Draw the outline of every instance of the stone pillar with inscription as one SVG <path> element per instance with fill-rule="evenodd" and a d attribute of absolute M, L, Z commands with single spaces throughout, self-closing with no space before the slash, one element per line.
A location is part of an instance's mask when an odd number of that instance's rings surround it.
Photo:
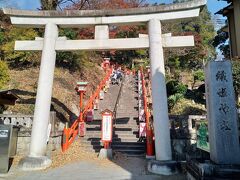
<path fill-rule="evenodd" d="M 240 153 L 238 132 L 237 119 L 236 105 L 235 100 L 235 95 L 233 85 L 231 62 L 226 60 L 227 61 L 212 61 L 208 62 L 205 68 L 205 86 L 206 90 L 207 110 L 208 128 L 209 134 L 210 152 L 210 156 L 211 160 L 217 164 L 240 164 Z"/>

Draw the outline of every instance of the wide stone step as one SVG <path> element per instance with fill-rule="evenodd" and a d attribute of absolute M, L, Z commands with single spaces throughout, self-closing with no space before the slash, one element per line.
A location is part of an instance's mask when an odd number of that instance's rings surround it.
<path fill-rule="evenodd" d="M 137 134 L 113 134 L 113 138 L 125 138 L 123 139 L 127 138 L 131 138 L 129 139 L 136 138 L 137 140 L 138 136 L 138 132 Z M 99 138 L 97 137 L 101 138 L 101 132 L 100 131 L 98 132 L 94 131 L 96 132 L 94 132 L 91 134 L 86 134 L 86 137 L 89 138 Z"/>
<path fill-rule="evenodd" d="M 101 121 L 95 121 L 97 122 L 93 121 L 91 122 L 86 122 L 86 127 L 100 127 L 101 125 Z"/>
<path fill-rule="evenodd" d="M 112 148 L 115 149 L 119 150 L 124 149 L 130 149 L 145 150 L 146 148 L 145 143 L 141 143 L 137 142 L 133 143 L 134 142 L 115 142 L 111 143 Z M 102 144 L 100 141 L 81 141 L 80 145 L 88 148 L 91 147 L 95 149 L 98 149 L 104 146 Z"/>
<path fill-rule="evenodd" d="M 137 114 L 139 113 L 133 114 L 120 113 L 116 113 L 117 120 L 118 119 L 122 119 L 120 120 L 124 119 L 128 120 L 126 119 L 131 120 L 134 118 L 138 118 L 139 115 Z"/>
<path fill-rule="evenodd" d="M 113 140 L 113 142 L 118 142 L 116 141 L 121 142 L 138 142 L 139 140 L 139 138 L 133 137 L 114 137 Z"/>
<path fill-rule="evenodd" d="M 126 97 L 122 99 L 121 97 L 121 101 L 120 99 L 119 103 L 120 101 L 119 106 L 122 107 L 129 107 L 134 108 L 132 107 L 137 106 L 138 102 L 138 97 L 134 96 L 136 95 L 132 95 L 127 97 Z"/>
<path fill-rule="evenodd" d="M 101 131 L 99 130 L 89 130 L 91 131 L 87 131 L 85 135 L 86 136 L 91 136 L 91 137 L 95 135 L 97 136 L 101 135 Z"/>
<path fill-rule="evenodd" d="M 117 119 L 116 117 L 116 121 L 115 119 L 114 124 L 119 124 L 117 123 L 124 124 L 128 124 L 132 125 L 137 123 L 140 121 L 136 120 L 136 117 L 132 117 L 128 118 L 124 117 L 119 117 L 119 115 Z"/>
<path fill-rule="evenodd" d="M 129 145 L 134 146 L 145 146 L 146 143 L 144 142 L 125 142 L 115 141 L 111 143 L 113 144 L 111 145 L 121 145 L 125 146 Z"/>
<path fill-rule="evenodd" d="M 88 142 L 86 141 L 91 142 L 100 142 L 101 141 L 101 137 L 88 137 L 86 136 L 81 138 L 81 142 Z"/>
<path fill-rule="evenodd" d="M 100 140 L 98 141 L 93 141 L 83 140 L 85 141 L 81 141 L 80 144 L 82 145 L 86 145 L 99 146 L 101 145 L 101 141 Z"/>
<path fill-rule="evenodd" d="M 116 152 L 120 152 L 124 154 L 131 155 L 136 155 L 134 154 L 141 155 L 139 154 L 144 155 L 145 154 L 145 150 L 139 149 L 113 149 L 115 153 Z"/>
<path fill-rule="evenodd" d="M 103 120 L 94 120 L 90 122 L 86 122 L 86 125 L 101 125 L 101 121 Z"/>
<path fill-rule="evenodd" d="M 121 133 L 115 134 L 117 133 L 113 134 L 113 137 L 137 137 L 138 133 L 136 131 L 135 135 L 134 133 Z"/>
<path fill-rule="evenodd" d="M 116 132 L 121 131 L 138 131 L 138 127 L 136 126 L 131 126 L 131 127 L 128 125 L 127 124 L 124 128 L 124 126 L 120 127 L 118 126 L 114 127 L 114 131 Z"/>
<path fill-rule="evenodd" d="M 125 106 L 123 101 L 121 105 L 120 103 L 122 102 L 120 102 L 118 106 L 118 113 L 120 110 L 120 112 L 124 111 L 124 109 L 128 111 L 129 112 L 133 112 L 138 111 L 138 104 L 134 103 L 135 104 L 132 104 L 128 102 L 126 103 L 129 103 L 128 106 Z"/>
<path fill-rule="evenodd" d="M 136 135 L 140 133 L 137 131 L 114 131 L 114 134 L 117 135 L 129 135 L 127 134 Z"/>
<path fill-rule="evenodd" d="M 122 124 L 126 124 L 131 123 L 138 122 L 138 120 L 136 120 L 136 116 L 130 116 L 126 118 L 126 116 L 120 116 L 117 114 L 116 122 L 120 122 Z"/>
<path fill-rule="evenodd" d="M 122 149 L 132 149 L 145 150 L 145 145 L 125 145 L 117 144 L 119 145 L 113 144 L 112 143 L 112 148 L 115 149 L 121 150 Z"/>
<path fill-rule="evenodd" d="M 139 119 L 138 112 L 137 115 L 131 116 L 133 115 L 129 116 L 128 114 L 121 115 L 120 113 L 120 116 L 117 112 L 116 114 L 116 118 L 112 120 L 117 121 L 131 121 L 135 120 L 135 121 Z M 96 124 L 101 122 L 103 120 L 101 119 L 94 119 L 94 120 L 90 122 L 86 122 L 86 124 L 91 124 L 95 123 Z"/>
<path fill-rule="evenodd" d="M 117 114 L 116 120 L 115 118 L 114 121 L 119 122 L 123 122 L 127 123 L 128 122 L 134 122 L 138 121 L 138 113 L 137 116 L 130 116 L 124 115 L 120 117 L 118 113 Z M 86 125 L 101 125 L 102 119 L 94 119 L 94 120 L 90 122 L 86 122 Z"/>
<path fill-rule="evenodd" d="M 126 137 L 128 138 L 124 137 L 126 138 L 113 137 L 113 143 L 119 143 L 117 142 L 126 143 L 134 143 L 138 142 L 139 138 L 132 138 Z M 83 142 L 99 142 L 101 141 L 101 137 L 85 137 L 80 140 Z"/>
<path fill-rule="evenodd" d="M 119 124 L 120 125 L 121 125 L 133 127 L 137 127 L 139 124 L 139 122 L 131 122 L 127 123 L 120 121 L 116 122 L 115 124 L 117 128 Z"/>
<path fill-rule="evenodd" d="M 128 136 L 133 135 L 137 135 L 138 133 L 138 131 L 113 131 L 113 136 L 116 135 L 124 135 Z M 101 135 L 102 132 L 99 130 L 90 130 L 89 132 L 88 130 L 85 136 L 90 136 L 88 137 L 92 136 L 94 136 L 97 135 L 95 136 Z"/>
<path fill-rule="evenodd" d="M 133 114 L 134 113 L 125 113 L 127 112 L 119 113 L 117 111 L 117 117 L 123 118 L 127 118 L 126 117 L 130 119 L 132 119 L 134 117 L 138 117 L 138 112 Z"/>
<path fill-rule="evenodd" d="M 115 141 L 111 143 L 112 145 L 112 147 L 121 148 L 128 148 L 132 149 L 137 148 L 135 149 L 140 148 L 144 148 L 146 147 L 146 143 L 144 142 L 127 142 Z M 99 140 L 81 140 L 80 144 L 83 146 L 101 146 L 102 144 L 103 143 Z"/>
<path fill-rule="evenodd" d="M 137 125 L 138 124 L 129 125 L 131 124 L 127 124 L 125 125 L 121 125 L 120 128 L 118 124 L 118 126 L 113 127 L 113 131 L 120 132 L 129 131 L 134 131 L 132 132 L 136 131 L 140 130 L 139 129 Z M 86 128 L 87 131 L 101 131 L 101 126 L 99 125 L 90 125 L 92 126 L 87 125 Z"/>
<path fill-rule="evenodd" d="M 145 153 L 141 154 L 130 154 L 122 153 L 128 157 L 132 157 L 144 159 L 146 158 L 146 154 Z"/>
<path fill-rule="evenodd" d="M 101 127 L 97 126 L 93 127 L 88 127 L 90 126 L 86 127 L 86 130 L 89 131 L 101 131 Z"/>
<path fill-rule="evenodd" d="M 134 97 L 129 97 L 125 99 L 121 99 L 119 102 L 119 106 L 117 107 L 122 108 L 131 108 L 127 110 L 133 109 L 135 109 L 133 108 L 138 106 L 138 104 L 137 99 L 133 101 L 129 101 L 129 98 L 133 98 Z M 127 102 L 127 106 L 126 104 Z"/>
<path fill-rule="evenodd" d="M 114 141 L 119 140 L 117 141 L 126 142 L 138 142 L 139 140 L 139 138 L 135 136 L 133 137 L 134 136 L 129 137 L 119 136 L 118 137 L 114 137 L 113 140 Z"/>
<path fill-rule="evenodd" d="M 117 125 L 115 126 L 115 130 L 128 129 L 130 129 L 134 131 L 138 131 L 139 129 L 139 128 L 137 124 L 132 125 L 126 124 L 120 124 L 122 125 Z"/>
<path fill-rule="evenodd" d="M 129 111 L 133 111 L 138 109 L 136 109 L 138 106 L 138 102 L 133 102 L 135 103 L 131 102 L 127 101 L 129 100 L 123 100 L 125 101 L 120 101 L 119 104 L 118 109 L 119 107 L 119 110 L 127 109 L 125 110 Z M 127 106 L 126 104 L 127 102 Z"/>
<path fill-rule="evenodd" d="M 131 137 L 122 138 L 127 140 L 125 141 L 119 141 L 122 140 L 118 137 L 113 137 L 113 142 L 111 143 L 115 144 L 113 143 L 119 144 L 119 143 L 127 145 L 130 144 L 146 144 L 143 142 L 138 142 L 139 138 Z M 82 142 L 99 142 L 101 141 L 101 137 L 90 137 L 84 136 L 86 137 L 81 137 L 80 140 Z M 128 141 L 130 140 L 134 139 L 133 140 L 135 141 Z"/>
<path fill-rule="evenodd" d="M 124 134 L 125 133 L 130 134 L 128 133 L 133 134 L 137 134 L 138 132 L 138 128 L 136 127 L 134 128 L 130 128 L 128 129 L 132 129 L 127 131 L 121 130 L 114 130 L 113 132 L 116 134 Z M 122 127 L 121 129 L 123 129 Z"/>
<path fill-rule="evenodd" d="M 124 112 L 125 109 L 125 112 L 130 113 L 132 112 L 133 113 L 137 111 L 139 110 L 136 108 L 138 108 L 138 104 L 130 104 L 130 102 L 128 106 L 124 106 L 124 102 L 123 101 L 121 105 L 120 103 L 122 102 L 118 103 L 120 104 L 118 107 L 118 112 Z"/>
<path fill-rule="evenodd" d="M 130 118 L 125 119 L 127 118 L 118 118 L 115 120 L 115 124 L 126 124 L 133 125 L 139 123 L 137 122 L 136 121 L 132 119 L 130 121 Z"/>

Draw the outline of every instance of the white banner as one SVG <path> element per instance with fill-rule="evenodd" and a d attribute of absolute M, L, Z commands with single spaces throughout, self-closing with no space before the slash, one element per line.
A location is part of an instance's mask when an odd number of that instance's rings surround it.
<path fill-rule="evenodd" d="M 110 115 L 103 115 L 102 124 L 102 141 L 112 141 L 112 116 Z"/>

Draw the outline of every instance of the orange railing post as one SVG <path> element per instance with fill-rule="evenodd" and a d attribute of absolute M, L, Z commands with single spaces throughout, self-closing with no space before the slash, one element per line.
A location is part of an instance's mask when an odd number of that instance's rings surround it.
<path fill-rule="evenodd" d="M 148 110 L 147 95 L 145 84 L 145 81 L 142 68 L 141 67 L 140 73 L 142 82 L 143 96 L 144 106 L 144 110 L 146 122 L 146 147 L 147 145 L 146 152 L 147 156 L 152 156 L 154 155 L 154 151 L 153 134 L 153 129 L 151 128 L 150 121 L 150 115 Z"/>
<path fill-rule="evenodd" d="M 65 152 L 67 150 L 68 146 L 68 129 L 66 128 L 64 128 L 63 133 L 63 138 L 62 142 L 63 140 L 62 147 L 62 151 Z"/>

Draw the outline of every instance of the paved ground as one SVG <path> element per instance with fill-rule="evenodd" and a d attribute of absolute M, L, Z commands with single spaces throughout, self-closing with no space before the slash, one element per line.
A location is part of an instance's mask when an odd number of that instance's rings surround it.
<path fill-rule="evenodd" d="M 178 180 L 185 179 L 185 177 L 181 175 L 173 176 L 164 176 L 152 175 L 148 174 L 145 167 L 146 163 L 145 159 L 137 158 L 128 158 L 119 156 L 115 159 L 111 161 L 107 160 L 102 161 L 98 160 L 85 160 L 78 162 L 71 163 L 61 167 L 50 169 L 42 171 L 26 172 L 21 171 L 15 167 L 12 167 L 7 175 L 0 175 L 0 179 L 13 180 L 69 180 L 67 179 L 76 180 L 93 180 L 97 179 L 99 180 L 103 179 L 108 180 L 123 180 L 127 179 L 138 180 L 162 180 L 160 179 L 169 180 Z"/>
<path fill-rule="evenodd" d="M 49 154 L 53 162 L 50 168 L 40 171 L 24 172 L 17 168 L 18 161 L 23 157 L 16 156 L 10 169 L 8 174 L 0 174 L 0 180 L 96 180 L 94 179 L 102 180 L 100 179 L 109 180 L 129 180 L 127 179 L 136 180 L 182 180 L 186 179 L 184 175 L 168 176 L 160 176 L 151 174 L 146 170 L 147 160 L 143 157 L 129 157 L 116 151 L 112 160 L 104 159 L 106 160 L 101 160 L 97 157 L 98 153 L 93 152 L 81 146 L 81 139 L 79 138 L 72 144 L 68 150 L 64 153 L 60 150 L 54 151 Z"/>

